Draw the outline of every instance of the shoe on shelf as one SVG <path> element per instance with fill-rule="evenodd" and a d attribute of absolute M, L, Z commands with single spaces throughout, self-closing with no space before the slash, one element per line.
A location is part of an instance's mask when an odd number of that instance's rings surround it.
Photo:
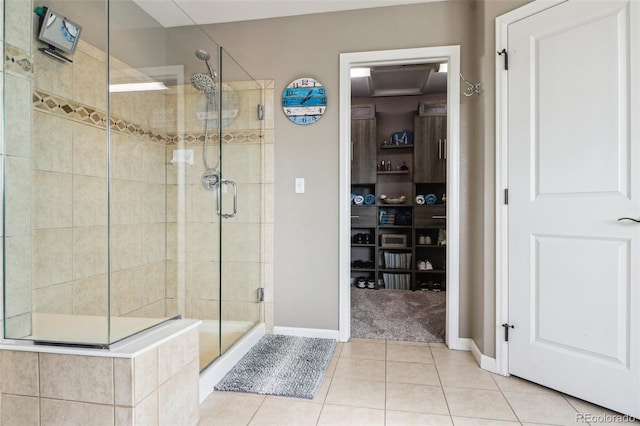
<path fill-rule="evenodd" d="M 430 281 L 426 282 L 421 282 L 419 285 L 419 287 L 421 291 L 429 291 L 431 286 L 434 284 Z"/>
<path fill-rule="evenodd" d="M 426 262 L 423 260 L 419 260 L 417 266 L 418 270 L 426 270 Z"/>
<path fill-rule="evenodd" d="M 424 270 L 433 270 L 434 268 L 432 264 L 428 259 L 425 263 L 425 267 Z"/>
<path fill-rule="evenodd" d="M 367 281 L 367 288 L 370 289 L 375 289 L 375 280 L 373 278 L 369 278 Z"/>
<path fill-rule="evenodd" d="M 365 277 L 358 277 L 356 281 L 356 287 L 359 288 L 363 289 L 367 286 Z"/>
<path fill-rule="evenodd" d="M 363 233 L 363 238 L 364 244 L 372 244 L 372 235 L 368 233 L 364 234 Z"/>
<path fill-rule="evenodd" d="M 375 265 L 373 261 L 369 260 L 368 261 L 364 261 L 362 264 L 363 266 L 361 267 L 368 269 L 374 269 L 375 267 Z"/>

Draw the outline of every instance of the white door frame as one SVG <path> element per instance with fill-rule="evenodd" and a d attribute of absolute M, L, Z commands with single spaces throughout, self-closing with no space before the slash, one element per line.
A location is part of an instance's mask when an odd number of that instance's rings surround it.
<path fill-rule="evenodd" d="M 351 181 L 351 94 L 350 68 L 361 66 L 408 64 L 424 62 L 448 62 L 447 101 L 448 105 L 447 128 L 447 156 L 448 160 L 447 173 L 447 285 L 446 344 L 453 349 L 470 349 L 469 339 L 459 339 L 459 224 L 460 220 L 459 199 L 459 178 L 460 86 L 459 78 L 460 66 L 460 45 L 434 47 L 348 53 L 340 54 L 340 151 L 339 226 L 340 232 L 339 247 L 339 340 L 345 343 L 351 337 L 350 252 L 351 207 L 350 203 Z"/>
<path fill-rule="evenodd" d="M 496 201 L 496 313 L 495 332 L 496 372 L 503 375 L 509 375 L 508 362 L 508 345 L 503 338 L 503 330 L 501 324 L 508 322 L 508 255 L 509 251 L 508 238 L 508 207 L 504 202 L 504 192 L 508 186 L 508 71 L 504 70 L 505 55 L 496 55 L 495 61 L 496 73 L 496 171 L 495 186 Z M 564 2 L 568 0 L 537 0 L 496 18 L 496 52 L 508 49 L 508 26 L 511 24 Z"/>

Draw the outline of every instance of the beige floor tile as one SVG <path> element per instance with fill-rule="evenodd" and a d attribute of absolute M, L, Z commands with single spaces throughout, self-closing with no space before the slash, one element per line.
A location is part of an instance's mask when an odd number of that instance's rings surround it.
<path fill-rule="evenodd" d="M 449 408 L 452 416 L 471 417 L 500 420 L 517 421 L 517 418 L 502 394 L 498 391 L 473 389 L 459 388 L 449 388 L 445 387 L 444 391 Z"/>
<path fill-rule="evenodd" d="M 434 363 L 430 347 L 426 345 L 425 346 L 403 345 L 389 343 L 387 346 L 387 360 L 390 361 L 409 362 L 418 363 L 425 363 L 432 364 Z"/>
<path fill-rule="evenodd" d="M 214 426 L 218 425 L 233 426 L 247 425 L 265 399 L 265 396 L 251 394 L 227 392 L 214 392 L 200 404 L 200 426 Z"/>
<path fill-rule="evenodd" d="M 459 417 L 452 417 L 454 426 L 517 426 L 521 424 L 516 421 L 516 422 L 497 420 L 481 419 L 477 418 Z"/>
<path fill-rule="evenodd" d="M 353 342 L 360 343 L 369 343 L 382 344 L 386 344 L 387 341 L 383 339 L 376 339 L 358 338 L 351 338 L 348 343 L 355 343 Z"/>
<path fill-rule="evenodd" d="M 453 425 L 451 417 L 447 415 L 442 415 L 418 413 L 406 412 L 387 410 L 386 413 L 386 426 L 407 426 L 411 425 L 430 426 L 449 426 Z"/>
<path fill-rule="evenodd" d="M 355 379 L 343 379 L 333 378 L 325 401 L 326 404 L 343 405 L 355 407 L 385 409 L 385 383 L 381 382 Z"/>
<path fill-rule="evenodd" d="M 387 361 L 387 376 L 386 378 L 388 383 L 402 383 L 428 385 L 440 386 L 440 382 L 437 371 L 434 365 L 430 364 Z"/>
<path fill-rule="evenodd" d="M 444 348 L 431 348 L 432 355 L 436 366 L 462 366 L 479 367 L 471 352 L 467 351 L 452 350 Z"/>
<path fill-rule="evenodd" d="M 385 426 L 385 411 L 380 409 L 361 408 L 326 404 L 323 408 L 318 422 L 318 426 L 334 426 L 338 425 L 345 426 L 354 426 L 358 425 L 365 426 Z"/>
<path fill-rule="evenodd" d="M 319 404 L 308 402 L 301 400 L 296 401 L 288 398 L 276 399 L 271 399 L 267 398 L 255 414 L 249 425 L 255 426 L 262 425 L 273 425 L 282 426 L 289 425 L 293 426 L 314 425 L 316 424 L 323 406 Z"/>
<path fill-rule="evenodd" d="M 315 397 L 312 399 L 301 398 L 280 396 L 274 395 L 267 395 L 266 398 L 268 399 L 287 400 L 292 401 L 307 402 L 323 404 L 326 398 L 331 381 L 331 378 L 325 377 L 317 392 Z"/>
<path fill-rule="evenodd" d="M 575 425 L 577 410 L 560 394 L 512 392 L 504 392 L 505 397 L 517 415 L 521 422 L 540 423 L 548 423 L 556 425 Z"/>
<path fill-rule="evenodd" d="M 583 415 L 579 421 L 586 420 L 586 415 L 591 415 L 592 419 L 591 424 L 620 424 L 621 414 L 593 404 L 583 400 L 566 395 L 563 395 L 566 399 L 578 413 Z M 640 425 L 640 419 L 638 419 L 634 422 L 629 421 L 624 423 Z"/>
<path fill-rule="evenodd" d="M 344 343 L 340 356 L 340 358 L 374 359 L 375 360 L 385 360 L 386 352 L 386 344 L 364 342 L 358 341 L 356 342 L 350 342 Z"/>
<path fill-rule="evenodd" d="M 329 363 L 327 367 L 327 369 L 325 373 L 325 377 L 333 377 L 337 363 L 339 358 L 333 358 Z"/>
<path fill-rule="evenodd" d="M 404 341 L 391 340 L 387 341 L 388 346 L 389 345 L 399 345 L 412 346 L 416 346 L 431 347 L 431 344 L 426 342 L 420 342 Z"/>
<path fill-rule="evenodd" d="M 503 376 L 495 374 L 490 374 L 502 392 L 512 391 L 516 392 L 535 393 L 549 393 L 553 394 L 557 392 L 548 388 L 547 388 L 514 376 Z"/>
<path fill-rule="evenodd" d="M 386 406 L 387 410 L 425 413 L 430 414 L 435 414 L 450 415 L 441 386 L 433 386 L 397 383 L 388 383 L 386 393 Z"/>
<path fill-rule="evenodd" d="M 385 382 L 385 361 L 381 360 L 372 360 L 352 358 L 341 358 L 338 362 L 332 377 L 343 379 L 359 379 Z"/>
<path fill-rule="evenodd" d="M 433 348 L 448 349 L 447 345 L 444 343 L 429 343 L 429 346 Z"/>
<path fill-rule="evenodd" d="M 444 365 L 437 368 L 443 387 L 458 387 L 491 390 L 499 390 L 490 373 L 477 367 L 456 366 Z"/>

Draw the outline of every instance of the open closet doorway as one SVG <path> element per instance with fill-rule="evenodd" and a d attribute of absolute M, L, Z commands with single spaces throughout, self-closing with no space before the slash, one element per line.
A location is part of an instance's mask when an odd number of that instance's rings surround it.
<path fill-rule="evenodd" d="M 340 340 L 346 341 L 357 331 L 357 337 L 375 337 L 375 326 L 371 336 L 362 335 L 361 324 L 351 318 L 366 319 L 366 304 L 374 307 L 389 296 L 399 305 L 418 305 L 416 313 L 427 309 L 440 299 L 446 304 L 444 341 L 452 349 L 468 349 L 458 337 L 459 193 L 459 45 L 442 47 L 341 54 L 341 109 L 340 268 Z M 427 75 L 440 72 L 445 65 L 448 69 L 444 94 L 422 96 L 409 87 L 401 87 L 398 73 Z M 350 80 L 354 69 L 377 73 L 377 93 L 366 97 L 358 96 L 358 80 Z M 411 335 L 411 321 L 421 321 L 403 309 L 407 327 L 389 322 L 389 328 L 397 330 L 384 338 L 398 340 L 428 341 L 429 336 Z M 434 144 L 429 147 L 425 143 L 427 139 Z M 375 289 L 385 289 L 375 295 Z M 420 333 L 420 327 L 416 327 L 414 333 Z M 386 76 L 390 83 L 383 84 Z"/>

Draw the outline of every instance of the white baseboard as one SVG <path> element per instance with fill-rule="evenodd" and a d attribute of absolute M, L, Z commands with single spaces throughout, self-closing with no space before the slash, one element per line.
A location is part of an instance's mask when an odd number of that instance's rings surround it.
<path fill-rule="evenodd" d="M 273 334 L 288 335 L 302 337 L 323 338 L 330 339 L 339 340 L 339 330 L 315 329 L 302 328 L 292 327 L 284 327 L 274 326 Z"/>
<path fill-rule="evenodd" d="M 481 368 L 490 372 L 494 373 L 498 373 L 496 359 L 487 356 L 481 353 L 475 342 L 469 338 L 471 347 L 470 348 L 471 352 Z"/>
<path fill-rule="evenodd" d="M 458 338 L 454 339 L 450 340 L 452 341 L 447 342 L 448 347 L 453 350 L 462 350 L 467 351 L 471 350 L 471 347 L 472 339 L 468 338 Z"/>

